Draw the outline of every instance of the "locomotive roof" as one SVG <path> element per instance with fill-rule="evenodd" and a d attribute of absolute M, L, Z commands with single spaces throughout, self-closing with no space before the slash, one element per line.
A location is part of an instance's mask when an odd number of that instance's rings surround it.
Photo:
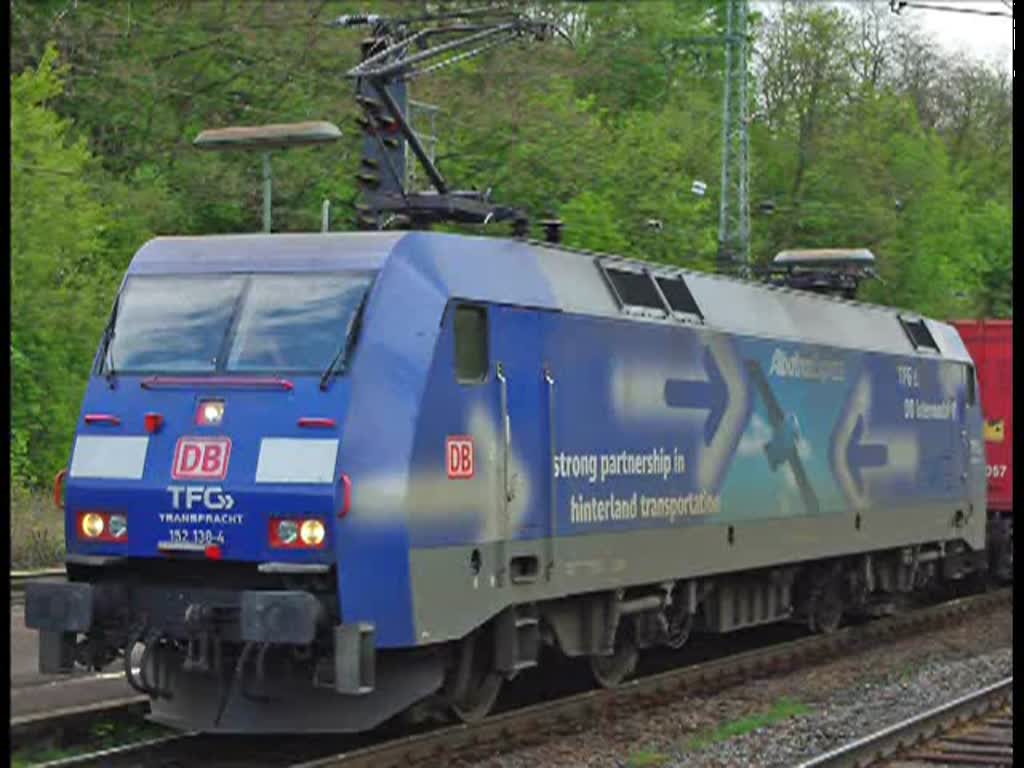
<path fill-rule="evenodd" d="M 135 254 L 128 274 L 180 272 L 379 270 L 391 262 L 412 267 L 454 297 L 649 322 L 703 324 L 723 332 L 906 355 L 919 353 L 970 362 L 970 357 L 953 326 L 890 308 L 621 257 L 567 248 L 542 242 L 427 232 L 349 232 L 345 233 L 265 234 L 165 237 L 150 240 Z M 658 280 L 651 291 L 676 308 L 679 295 L 692 311 L 670 313 L 629 303 L 614 285 L 617 280 L 647 280 L 645 273 Z M 918 345 L 922 333 L 934 342 L 935 351 Z"/>
<path fill-rule="evenodd" d="M 208 273 L 242 271 L 317 271 L 347 269 L 379 270 L 395 245 L 406 234 L 399 232 L 362 232 L 356 233 L 280 234 L 238 234 L 226 235 L 158 237 L 146 242 L 136 254 L 129 267 L 129 274 L 180 272 Z"/>

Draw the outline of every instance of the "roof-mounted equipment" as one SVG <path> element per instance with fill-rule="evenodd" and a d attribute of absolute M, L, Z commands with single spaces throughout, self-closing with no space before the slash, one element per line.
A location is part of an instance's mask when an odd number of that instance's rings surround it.
<path fill-rule="evenodd" d="M 865 279 L 878 279 L 874 256 L 868 249 L 814 249 L 810 250 L 786 250 L 778 253 L 769 267 L 763 271 L 766 281 L 772 284 L 854 300 L 861 281 Z"/>
<path fill-rule="evenodd" d="M 361 63 L 347 72 L 347 77 L 356 80 L 357 100 L 364 113 L 357 118 L 364 135 L 362 161 L 358 177 L 363 201 L 357 208 L 359 227 L 366 229 L 381 229 L 395 224 L 420 229 L 442 221 L 479 224 L 511 220 L 516 236 L 526 235 L 528 220 L 524 211 L 492 202 L 488 192 L 452 190 L 409 120 L 408 84 L 412 79 L 476 56 L 499 45 L 526 39 L 545 40 L 563 32 L 549 22 L 536 20 L 519 13 L 483 8 L 458 12 L 425 14 L 406 18 L 394 18 L 377 15 L 352 15 L 340 17 L 329 25 L 344 28 L 370 26 L 370 36 L 363 41 Z M 424 171 L 432 189 L 418 192 L 408 189 L 406 167 L 407 146 Z"/>

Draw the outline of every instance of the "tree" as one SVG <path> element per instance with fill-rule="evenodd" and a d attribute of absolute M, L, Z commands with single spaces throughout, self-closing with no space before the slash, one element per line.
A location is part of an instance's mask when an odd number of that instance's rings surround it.
<path fill-rule="evenodd" d="M 972 244 L 981 265 L 979 279 L 978 299 L 974 310 L 977 315 L 983 317 L 1012 317 L 1013 269 L 1013 255 L 1012 240 L 1009 236 L 1012 230 L 1012 210 L 1009 205 L 989 199 L 969 216 L 968 223 Z"/>
<path fill-rule="evenodd" d="M 566 226 L 566 243 L 571 246 L 606 253 L 624 253 L 627 249 L 627 240 L 618 228 L 615 208 L 609 201 L 591 192 L 583 192 L 561 208 L 561 218 Z"/>
<path fill-rule="evenodd" d="M 274 228 L 278 231 L 318 231 L 322 199 L 333 201 L 334 229 L 353 228 L 360 141 L 353 85 L 343 75 L 357 60 L 364 29 L 329 29 L 324 20 L 367 9 L 361 0 L 143 3 L 130 0 L 11 0 L 12 169 L 12 459 L 17 476 L 41 482 L 66 461 L 83 385 L 122 273 L 136 249 L 152 235 L 258 231 L 261 217 L 260 164 L 256 155 L 196 152 L 191 143 L 202 128 L 327 118 L 342 127 L 343 140 L 332 145 L 277 154 L 274 161 Z M 867 286 L 863 297 L 938 316 L 1012 314 L 1012 91 L 1010 77 L 991 65 L 946 54 L 908 21 L 889 14 L 886 2 L 834 4 L 787 0 L 752 16 L 752 255 L 760 263 L 786 247 L 867 246 L 875 252 L 886 283 Z M 438 165 L 454 188 L 492 189 L 494 201 L 526 208 L 534 221 L 551 214 L 564 218 L 566 243 L 692 268 L 713 269 L 717 241 L 723 53 L 724 0 L 664 0 L 636 3 L 507 1 L 501 5 L 558 21 L 568 28 L 576 46 L 523 40 L 412 81 L 412 98 L 438 105 Z M 475 0 L 377 0 L 372 9 L 393 16 L 480 6 Z M 448 230 L 507 234 L 507 226 L 452 227 Z M 706 198 L 689 193 L 695 179 L 707 182 Z"/>
<path fill-rule="evenodd" d="M 64 68 L 58 66 L 56 49 L 46 48 L 38 67 L 11 79 L 11 223 L 12 293 L 11 305 L 12 425 L 12 473 L 32 483 L 50 474 L 66 460 L 79 408 L 85 377 L 108 306 L 103 300 L 118 277 L 102 261 L 104 233 L 112 222 L 96 191 L 95 163 L 82 139 L 73 137 L 69 121 L 58 116 L 48 104 L 61 93 Z"/>

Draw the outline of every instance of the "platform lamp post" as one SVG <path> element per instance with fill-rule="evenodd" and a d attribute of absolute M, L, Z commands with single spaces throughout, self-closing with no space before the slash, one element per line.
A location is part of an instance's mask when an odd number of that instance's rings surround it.
<path fill-rule="evenodd" d="M 271 154 L 273 150 L 324 144 L 338 140 L 342 135 L 340 129 L 332 123 L 323 121 L 232 127 L 203 130 L 192 143 L 197 149 L 212 151 L 257 151 L 262 154 L 263 176 L 263 232 L 271 233 L 271 211 L 272 189 Z"/>

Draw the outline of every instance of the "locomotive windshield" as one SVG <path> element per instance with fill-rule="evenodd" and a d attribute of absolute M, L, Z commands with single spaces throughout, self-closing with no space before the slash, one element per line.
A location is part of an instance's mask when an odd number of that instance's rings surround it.
<path fill-rule="evenodd" d="M 351 339 L 355 317 L 372 280 L 370 274 L 306 273 L 302 274 L 160 275 L 132 276 L 127 279 L 117 305 L 103 365 L 105 373 L 247 373 L 266 372 L 321 373 L 344 352 Z"/>

